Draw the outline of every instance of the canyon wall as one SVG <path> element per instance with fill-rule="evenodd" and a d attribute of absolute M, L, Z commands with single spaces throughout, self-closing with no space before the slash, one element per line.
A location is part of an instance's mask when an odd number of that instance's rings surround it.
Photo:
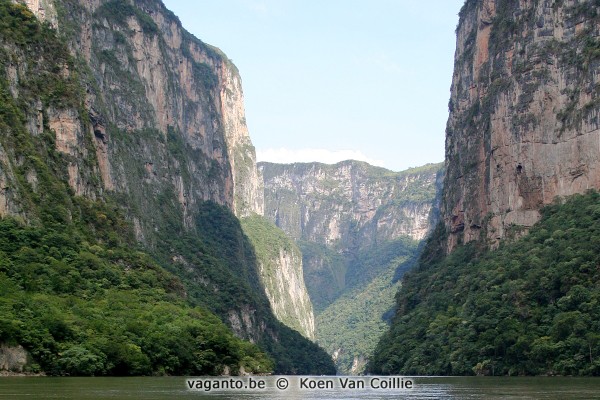
<path fill-rule="evenodd" d="M 462 8 L 457 29 L 457 43 L 446 136 L 446 172 L 442 204 L 442 218 L 449 234 L 446 247 L 449 252 L 458 244 L 482 239 L 493 247 L 504 237 L 519 235 L 538 221 L 540 208 L 560 197 L 600 187 L 600 84 L 598 72 L 600 65 L 600 9 L 597 1 L 505 0 L 468 0 Z"/>
<path fill-rule="evenodd" d="M 60 152 L 75 156 L 69 172 L 71 185 L 77 194 L 89 194 L 96 190 L 82 177 L 84 167 L 76 160 L 82 158 L 77 153 L 89 130 L 93 133 L 97 162 L 94 167 L 101 178 L 102 188 L 130 196 L 143 209 L 137 214 L 148 214 L 153 205 L 151 199 L 164 194 L 181 209 L 183 224 L 192 229 L 199 202 L 209 200 L 226 206 L 242 217 L 252 212 L 262 213 L 262 192 L 255 165 L 255 155 L 245 122 L 241 79 L 236 68 L 220 50 L 202 42 L 183 29 L 178 19 L 158 1 L 98 1 L 54 2 L 47 0 L 29 0 L 25 3 L 42 20 L 47 20 L 67 39 L 73 53 L 87 65 L 85 108 L 81 110 L 66 108 L 46 110 L 49 125 L 57 134 L 57 147 Z M 161 224 L 131 212 L 136 223 L 138 238 L 143 241 L 152 241 L 152 233 Z M 42 126 L 44 121 L 37 122 L 34 114 L 32 125 Z"/>

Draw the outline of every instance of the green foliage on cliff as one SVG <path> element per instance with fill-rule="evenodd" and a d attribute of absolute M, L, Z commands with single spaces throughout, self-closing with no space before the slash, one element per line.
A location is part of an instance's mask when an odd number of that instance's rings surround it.
<path fill-rule="evenodd" d="M 144 33 L 152 35 L 157 35 L 159 31 L 158 27 L 149 15 L 143 12 L 138 8 L 132 5 L 127 0 L 111 0 L 101 5 L 96 11 L 95 16 L 98 18 L 103 18 L 127 27 L 127 22 L 128 18 L 135 18 L 140 25 Z"/>
<path fill-rule="evenodd" d="M 166 230 L 160 234 L 159 246 L 154 253 L 164 266 L 183 279 L 190 303 L 208 308 L 225 320 L 235 313 L 239 321 L 239 334 L 248 335 L 275 360 L 274 372 L 282 374 L 335 374 L 335 368 L 330 358 L 320 347 L 306 339 L 301 334 L 278 321 L 273 315 L 258 272 L 257 255 L 253 244 L 244 233 L 239 220 L 226 208 L 211 202 L 206 202 L 201 205 L 198 217 L 195 222 L 196 232 L 183 232 L 173 235 L 172 231 Z"/>
<path fill-rule="evenodd" d="M 101 233 L 117 218 L 114 214 L 107 216 L 101 207 L 89 207 L 95 214 L 93 222 L 87 216 L 77 224 L 46 226 L 25 226 L 12 219 L 0 219 L 0 342 L 25 346 L 35 361 L 29 368 L 32 372 L 43 371 L 58 375 L 220 374 L 225 366 L 236 372 L 241 365 L 247 370 L 264 373 L 272 370 L 272 361 L 258 347 L 236 338 L 216 316 L 199 307 L 190 307 L 184 302 L 182 282 L 159 267 L 147 254 L 133 250 L 127 245 L 106 245 L 89 237 L 86 220 Z"/>
<path fill-rule="evenodd" d="M 387 374 L 466 375 L 476 374 L 503 375 L 556 374 L 567 375 L 600 375 L 600 224 L 600 193 L 591 192 L 585 195 L 574 195 L 563 204 L 558 203 L 544 208 L 542 220 L 532 228 L 529 234 L 512 243 L 505 242 L 495 251 L 480 251 L 472 244 L 460 247 L 446 257 L 437 256 L 436 236 L 432 238 L 417 268 L 406 275 L 397 299 L 398 311 L 391 329 L 382 339 L 369 366 L 370 372 Z"/>
<path fill-rule="evenodd" d="M 355 279 L 344 293 L 317 316 L 317 342 L 331 354 L 337 353 L 336 366 L 339 373 L 346 374 L 363 373 L 366 361 L 371 355 L 381 336 L 389 329 L 389 322 L 385 318 L 394 306 L 394 297 L 400 286 L 399 279 L 408 267 L 412 266 L 417 247 L 415 242 L 409 239 L 402 238 L 382 246 L 377 246 L 362 256 L 354 268 Z M 359 363 L 353 371 L 352 369 L 355 358 Z"/>
<path fill-rule="evenodd" d="M 246 235 L 251 239 L 257 254 L 261 260 L 270 260 L 279 257 L 279 249 L 282 249 L 289 253 L 294 252 L 297 254 L 301 253 L 298 248 L 283 231 L 270 221 L 259 215 L 254 214 L 250 216 L 242 219 L 242 227 Z"/>
<path fill-rule="evenodd" d="M 348 267 L 348 260 L 339 252 L 323 244 L 307 241 L 297 241 L 302 254 L 305 280 L 308 292 L 312 302 L 316 313 L 321 312 L 338 297 L 345 287 L 346 274 Z"/>
<path fill-rule="evenodd" d="M 1 51 L 0 63 L 5 69 L 13 57 L 7 47 L 14 47 L 18 49 L 23 49 L 26 53 L 35 54 L 35 57 L 26 56 L 31 64 L 27 66 L 32 73 L 21 83 L 26 99 L 19 99 L 21 103 L 34 96 L 40 97 L 45 103 L 55 106 L 66 106 L 77 107 L 81 98 L 80 87 L 75 75 L 66 73 L 65 70 L 73 69 L 74 63 L 66 46 L 56 39 L 54 31 L 46 24 L 40 24 L 32 13 L 24 6 L 3 1 L 0 5 L 0 42 L 5 46 Z M 18 57 L 25 54 L 14 54 Z"/>
<path fill-rule="evenodd" d="M 286 267 L 296 266 L 298 270 L 294 272 L 298 278 L 302 279 L 302 267 L 301 262 L 302 256 L 299 249 L 285 233 L 275 225 L 262 216 L 254 214 L 241 220 L 243 231 L 254 247 L 258 261 L 262 267 L 261 278 L 262 285 L 267 291 L 280 300 L 280 304 L 286 304 L 289 309 L 282 309 L 277 316 L 279 320 L 307 337 L 312 336 L 301 324 L 297 312 L 304 316 L 312 315 L 312 309 L 310 301 L 306 301 L 306 307 L 301 310 L 293 310 L 293 300 L 300 300 L 291 298 L 297 293 L 292 293 L 289 287 L 281 286 L 276 275 L 293 271 L 280 271 L 283 265 L 278 264 L 282 257 L 288 257 L 291 264 Z"/>

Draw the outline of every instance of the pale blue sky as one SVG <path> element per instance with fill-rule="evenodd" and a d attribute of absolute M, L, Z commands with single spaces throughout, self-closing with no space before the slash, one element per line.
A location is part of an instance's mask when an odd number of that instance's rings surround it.
<path fill-rule="evenodd" d="M 360 158 L 396 171 L 444 160 L 444 134 L 448 111 L 447 107 L 452 74 L 457 16 L 463 0 L 164 0 L 166 6 L 179 17 L 184 27 L 204 42 L 221 48 L 236 65 L 242 76 L 248 127 L 260 160 L 280 162 L 303 161 L 333 162 L 348 158 Z"/>

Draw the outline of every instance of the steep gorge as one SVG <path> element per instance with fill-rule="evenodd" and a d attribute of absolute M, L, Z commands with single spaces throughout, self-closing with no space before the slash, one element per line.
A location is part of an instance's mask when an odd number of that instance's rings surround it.
<path fill-rule="evenodd" d="M 315 308 L 320 311 L 338 297 L 344 289 L 357 283 L 361 278 L 358 270 L 353 270 L 352 262 L 362 253 L 375 246 L 382 246 L 400 237 L 408 237 L 414 240 L 421 240 L 427 235 L 437 217 L 435 204 L 436 192 L 441 182 L 440 165 L 430 165 L 401 172 L 395 172 L 356 161 L 346 161 L 333 165 L 315 163 L 283 165 L 262 162 L 258 165 L 264 178 L 265 194 L 265 216 L 279 227 L 299 244 L 302 250 L 306 282 Z"/>
<path fill-rule="evenodd" d="M 437 211 L 443 173 L 440 163 L 400 172 L 395 172 L 356 161 L 345 161 L 334 165 L 314 163 L 284 165 L 261 162 L 258 166 L 264 178 L 266 216 L 297 242 L 302 252 L 302 260 L 307 288 L 315 307 L 317 340 L 334 358 L 339 374 L 361 374 L 379 336 L 388 328 L 386 317 L 393 305 L 393 299 L 403 273 L 413 265 L 418 243 L 437 222 Z"/>

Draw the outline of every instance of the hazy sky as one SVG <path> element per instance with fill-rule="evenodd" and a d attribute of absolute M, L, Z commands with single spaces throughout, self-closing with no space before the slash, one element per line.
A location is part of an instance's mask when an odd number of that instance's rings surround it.
<path fill-rule="evenodd" d="M 184 27 L 204 42 L 219 47 L 236 64 L 242 77 L 248 126 L 259 160 L 279 162 L 308 161 L 335 162 L 350 158 L 359 159 L 394 170 L 398 170 L 444 160 L 444 134 L 448 111 L 447 107 L 452 73 L 457 13 L 465 0 L 246 0 L 163 0 L 166 6 L 178 15 Z"/>

